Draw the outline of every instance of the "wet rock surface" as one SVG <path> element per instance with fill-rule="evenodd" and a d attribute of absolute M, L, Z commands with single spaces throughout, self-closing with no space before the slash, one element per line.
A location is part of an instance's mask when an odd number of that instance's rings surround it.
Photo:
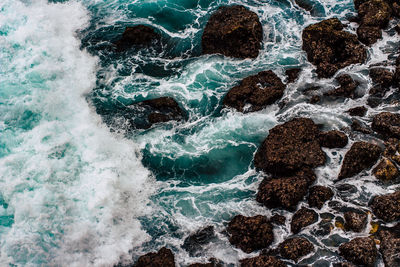
<path fill-rule="evenodd" d="M 255 154 L 254 163 L 256 167 L 265 171 L 265 172 L 280 175 L 289 175 L 304 168 L 312 168 L 323 165 L 326 160 L 326 155 L 321 149 L 318 138 L 320 132 L 317 126 L 312 120 L 305 118 L 296 118 L 292 120 L 277 126 L 270 130 L 268 137 L 264 141 Z"/>
<path fill-rule="evenodd" d="M 117 48 L 118 51 L 123 51 L 128 49 L 134 46 L 146 46 L 159 39 L 160 39 L 160 34 L 156 33 L 154 29 L 148 26 L 143 25 L 139 25 L 137 26 L 131 27 L 127 27 L 122 35 L 122 36 L 115 44 Z"/>
<path fill-rule="evenodd" d="M 258 111 L 274 103 L 282 97 L 286 87 L 275 73 L 271 71 L 263 71 L 256 75 L 250 76 L 242 80 L 239 85 L 234 87 L 228 92 L 223 101 L 224 106 L 232 107 L 242 112 L 245 111 Z"/>
<path fill-rule="evenodd" d="M 305 256 L 312 252 L 314 250 L 314 246 L 313 245 L 310 241 L 305 238 L 301 237 L 295 237 L 286 240 L 279 245 L 279 251 L 281 255 L 283 258 L 293 260 L 297 262 L 300 258 Z"/>
<path fill-rule="evenodd" d="M 371 208 L 376 217 L 383 220 L 383 221 L 390 222 L 395 221 L 400 219 L 400 191 L 396 191 L 395 193 L 388 194 L 374 197 L 371 203 Z"/>
<path fill-rule="evenodd" d="M 365 229 L 367 222 L 367 214 L 366 214 L 362 212 L 353 212 L 349 211 L 344 214 L 345 222 L 344 226 L 346 230 L 351 231 L 357 232 L 361 232 Z"/>
<path fill-rule="evenodd" d="M 212 14 L 204 30 L 202 38 L 202 46 L 203 54 L 216 54 L 216 53 L 231 57 L 244 58 L 256 58 L 258 55 L 261 48 L 261 44 L 263 37 L 263 30 L 257 14 L 240 5 L 230 6 L 220 7 L 216 12 Z"/>
<path fill-rule="evenodd" d="M 390 267 L 395 267 L 400 266 L 400 231 L 398 231 L 384 230 L 379 233 L 379 238 L 381 241 L 380 247 L 380 251 L 382 255 L 385 266 Z M 397 227 L 398 229 L 400 225 L 398 223 Z"/>
<path fill-rule="evenodd" d="M 201 251 L 202 247 L 212 241 L 215 237 L 214 227 L 213 226 L 209 226 L 205 228 L 204 228 L 189 236 L 184 240 L 184 244 L 182 246 L 185 250 L 189 252 L 189 255 L 194 256 L 200 251 Z"/>
<path fill-rule="evenodd" d="M 383 158 L 380 162 L 376 168 L 374 168 L 373 173 L 376 178 L 383 181 L 390 181 L 396 179 L 399 175 L 399 171 L 393 162 L 387 158 Z"/>
<path fill-rule="evenodd" d="M 280 260 L 273 256 L 261 255 L 256 257 L 244 259 L 240 261 L 240 266 L 245 267 L 263 267 L 267 266 L 274 267 L 283 267 L 287 266 L 284 262 Z"/>
<path fill-rule="evenodd" d="M 345 156 L 338 179 L 343 179 L 354 176 L 364 170 L 369 168 L 373 166 L 380 156 L 381 152 L 382 152 L 379 146 L 372 144 L 364 142 L 355 142 Z"/>
<path fill-rule="evenodd" d="M 359 237 L 341 245 L 340 244 L 339 250 L 341 255 L 347 260 L 353 263 L 358 265 L 369 266 L 374 266 L 377 256 L 377 249 L 374 240 L 368 237 Z"/>
<path fill-rule="evenodd" d="M 140 257 L 139 258 L 137 262 L 132 266 L 135 267 L 161 267 L 159 266 L 168 267 L 175 267 L 175 261 L 174 256 L 171 250 L 164 247 L 163 247 L 156 253 L 149 253 Z"/>
<path fill-rule="evenodd" d="M 270 219 L 271 222 L 277 225 L 284 225 L 286 221 L 286 217 L 281 215 L 275 214 L 277 215 L 273 215 Z"/>
<path fill-rule="evenodd" d="M 305 28 L 302 35 L 303 43 L 303 49 L 307 54 L 308 60 L 312 63 L 317 66 L 317 73 L 319 77 L 324 78 L 332 77 L 338 70 L 352 64 L 363 63 L 366 59 L 367 56 L 365 47 L 359 43 L 357 36 L 343 30 L 344 26 L 337 18 L 332 18 L 309 26 Z"/>
<path fill-rule="evenodd" d="M 327 96 L 334 97 L 339 97 L 356 98 L 356 90 L 359 84 L 358 82 L 353 80 L 353 79 L 350 75 L 345 74 L 338 76 L 336 79 L 340 85 L 341 86 L 324 94 Z"/>
<path fill-rule="evenodd" d="M 247 253 L 266 248 L 272 243 L 274 239 L 273 232 L 273 228 L 267 217 L 259 215 L 251 217 L 247 217 L 240 215 L 236 215 L 230 222 L 227 229 L 230 235 L 229 242 Z"/>
<path fill-rule="evenodd" d="M 291 223 L 291 231 L 295 234 L 299 233 L 302 229 L 318 221 L 318 213 L 311 209 L 306 208 L 302 208 L 299 210 L 293 215 Z"/>
<path fill-rule="evenodd" d="M 374 117 L 373 120 L 372 125 L 372 129 L 377 132 L 384 136 L 386 138 L 392 137 L 395 138 L 400 138 L 400 114 L 397 113 L 383 112 Z"/>
<path fill-rule="evenodd" d="M 308 202 L 310 207 L 315 207 L 319 209 L 321 209 L 324 203 L 332 198 L 334 194 L 332 190 L 328 187 L 322 186 L 316 185 L 318 186 L 314 186 L 309 189 Z"/>
<path fill-rule="evenodd" d="M 287 69 L 285 72 L 285 73 L 287 77 L 287 83 L 292 83 L 296 81 L 301 72 L 301 69 L 299 68 L 294 68 L 292 69 Z"/>
<path fill-rule="evenodd" d="M 365 116 L 366 113 L 368 109 L 364 106 L 360 106 L 358 107 L 352 108 L 347 111 L 351 116 L 357 116 L 361 117 Z"/>
<path fill-rule="evenodd" d="M 335 130 L 334 130 L 326 132 L 322 132 L 319 136 L 320 143 L 322 147 L 333 148 L 342 148 L 346 146 L 348 142 L 348 138 L 346 134 L 342 132 Z"/>

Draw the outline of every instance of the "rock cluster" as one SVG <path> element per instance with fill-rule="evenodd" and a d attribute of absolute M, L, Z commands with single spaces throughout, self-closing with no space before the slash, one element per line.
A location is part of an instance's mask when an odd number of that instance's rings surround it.
<path fill-rule="evenodd" d="M 339 250 L 341 255 L 347 260 L 357 265 L 370 266 L 374 266 L 378 254 L 376 246 L 374 240 L 368 237 L 359 237 L 341 245 L 340 244 Z"/>

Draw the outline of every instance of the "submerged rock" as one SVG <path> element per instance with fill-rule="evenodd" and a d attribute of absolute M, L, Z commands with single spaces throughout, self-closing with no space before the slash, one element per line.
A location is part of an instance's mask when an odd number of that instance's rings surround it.
<path fill-rule="evenodd" d="M 305 28 L 302 35 L 303 43 L 303 49 L 307 54 L 308 60 L 312 63 L 317 66 L 317 73 L 319 77 L 324 78 L 332 77 L 338 70 L 352 64 L 363 63 L 367 57 L 366 48 L 358 42 L 357 36 L 343 30 L 343 24 L 336 18 L 332 18 L 309 26 Z"/>
<path fill-rule="evenodd" d="M 342 148 L 346 146 L 348 142 L 348 138 L 346 134 L 342 132 L 335 130 L 334 130 L 326 132 L 322 132 L 319 136 L 320 143 L 322 147 L 333 148 Z"/>
<path fill-rule="evenodd" d="M 239 85 L 234 87 L 228 92 L 223 101 L 224 106 L 232 107 L 242 112 L 247 111 L 258 111 L 275 102 L 282 97 L 286 87 L 275 73 L 269 70 L 261 72 L 256 75 L 250 76 L 242 80 Z"/>
<path fill-rule="evenodd" d="M 205 228 L 204 228 L 189 236 L 184 240 L 184 244 L 182 246 L 185 250 L 189 252 L 189 255 L 194 256 L 202 249 L 202 246 L 207 244 L 214 238 L 215 238 L 214 228 L 213 226 L 209 226 Z"/>
<path fill-rule="evenodd" d="M 387 222 L 390 222 L 395 221 L 400 219 L 400 191 L 397 191 L 397 192 L 390 194 L 383 195 L 374 197 L 371 204 L 371 208 L 376 217 L 383 220 Z"/>
<path fill-rule="evenodd" d="M 137 262 L 132 266 L 137 267 L 161 267 L 159 266 L 168 267 L 175 267 L 175 261 L 174 256 L 171 250 L 164 247 L 163 247 L 156 253 L 149 253 L 140 257 L 139 258 Z"/>
<path fill-rule="evenodd" d="M 273 242 L 274 238 L 273 232 L 273 228 L 267 217 L 259 215 L 251 217 L 246 217 L 241 215 L 237 215 L 232 219 L 228 225 L 227 230 L 230 235 L 229 242 L 247 253 L 266 248 Z"/>
<path fill-rule="evenodd" d="M 343 179 L 354 176 L 364 170 L 369 168 L 373 166 L 380 156 L 381 152 L 382 152 L 379 146 L 372 144 L 364 142 L 355 142 L 345 156 L 338 179 Z"/>
<path fill-rule="evenodd" d="M 312 252 L 314 250 L 314 246 L 313 245 L 310 241 L 305 238 L 301 237 L 295 237 L 286 240 L 279 245 L 279 249 L 280 253 L 283 258 L 292 260 L 297 262 L 300 258 L 305 256 Z"/>
<path fill-rule="evenodd" d="M 310 188 L 308 198 L 308 202 L 310 207 L 316 207 L 319 209 L 321 209 L 324 203 L 332 198 L 334 194 L 332 190 L 328 187 L 322 186 L 317 185 Z"/>
<path fill-rule="evenodd" d="M 131 27 L 127 27 L 122 35 L 122 37 L 115 43 L 117 48 L 117 50 L 122 51 L 130 48 L 133 46 L 143 46 L 151 44 L 154 41 L 160 38 L 160 35 L 154 31 L 154 29 L 148 26 L 142 25 L 136 25 L 138 26 Z"/>
<path fill-rule="evenodd" d="M 377 256 L 377 249 L 375 243 L 371 238 L 367 237 L 360 237 L 354 239 L 349 242 L 340 245 L 339 250 L 341 255 L 347 260 L 357 265 L 369 266 L 373 267 L 375 264 Z"/>
<path fill-rule="evenodd" d="M 366 134 L 371 134 L 373 131 L 360 123 L 360 121 L 354 119 L 352 120 L 351 129 L 354 131 L 360 132 Z"/>
<path fill-rule="evenodd" d="M 247 258 L 240 261 L 240 266 L 245 267 L 263 267 L 267 266 L 272 267 L 283 267 L 287 266 L 284 262 L 280 260 L 273 256 L 262 255 L 255 257 L 251 258 Z"/>
<path fill-rule="evenodd" d="M 352 116 L 357 116 L 361 117 L 365 116 L 366 113 L 368 109 L 364 106 L 357 106 L 359 107 L 352 108 L 346 111 Z"/>
<path fill-rule="evenodd" d="M 381 241 L 380 247 L 380 251 L 382 255 L 385 266 L 390 267 L 395 267 L 400 266 L 400 233 L 398 232 L 388 230 L 384 230 L 379 233 L 379 237 Z M 399 227 L 399 224 L 396 226 Z"/>
<path fill-rule="evenodd" d="M 385 137 L 387 138 L 391 137 L 396 138 L 400 138 L 400 114 L 397 113 L 383 112 L 373 117 L 372 128 L 373 130 L 381 134 Z"/>
<path fill-rule="evenodd" d="M 223 263 L 220 261 L 214 258 L 209 259 L 210 262 L 208 263 L 195 263 L 188 266 L 189 267 L 223 267 Z"/>
<path fill-rule="evenodd" d="M 228 6 L 220 7 L 216 12 L 212 14 L 204 30 L 202 38 L 202 46 L 203 54 L 213 54 L 218 53 L 229 57 L 246 58 L 256 58 L 258 55 L 261 48 L 261 44 L 263 37 L 263 30 L 257 14 L 240 5 L 234 5 L 232 6 Z"/>
<path fill-rule="evenodd" d="M 359 212 L 346 212 L 344 215 L 345 220 L 345 224 L 344 225 L 345 229 L 349 231 L 360 232 L 364 230 L 367 223 L 367 214 Z"/>
<path fill-rule="evenodd" d="M 317 222 L 318 218 L 318 213 L 311 209 L 306 208 L 302 208 L 299 210 L 293 215 L 291 223 L 291 231 L 295 234 L 299 233 L 302 229 L 312 224 Z"/>
<path fill-rule="evenodd" d="M 388 181 L 393 180 L 399 176 L 399 171 L 392 161 L 386 158 L 383 158 L 380 162 L 376 168 L 374 168 L 373 173 L 377 179 L 385 181 Z"/>
<path fill-rule="evenodd" d="M 327 96 L 337 97 L 341 97 L 356 98 L 356 96 L 355 92 L 359 84 L 358 82 L 354 81 L 350 75 L 344 74 L 339 76 L 335 79 L 339 82 L 340 85 L 341 86 L 324 94 Z"/>
<path fill-rule="evenodd" d="M 303 118 L 297 118 L 277 126 L 270 130 L 268 137 L 264 141 L 255 154 L 254 163 L 256 167 L 270 173 L 280 175 L 290 175 L 304 168 L 313 168 L 324 164 L 326 160 L 326 155 L 321 149 L 318 137 L 320 132 L 316 124 L 311 119 Z"/>
<path fill-rule="evenodd" d="M 267 178 L 262 181 L 258 189 L 256 200 L 261 203 L 265 206 L 269 208 L 275 208 L 294 209 L 300 201 L 304 198 L 307 193 L 309 186 L 315 181 L 316 177 L 312 170 L 307 169 L 298 172 L 294 175 L 289 177 L 285 177 L 272 179 Z"/>
<path fill-rule="evenodd" d="M 153 124 L 161 122 L 166 122 L 172 120 L 178 120 L 182 119 L 184 114 L 183 110 L 179 106 L 179 105 L 173 98 L 169 97 L 163 97 L 144 101 L 138 104 L 144 106 L 148 106 L 154 110 L 148 116 L 148 120 L 150 124 Z"/>

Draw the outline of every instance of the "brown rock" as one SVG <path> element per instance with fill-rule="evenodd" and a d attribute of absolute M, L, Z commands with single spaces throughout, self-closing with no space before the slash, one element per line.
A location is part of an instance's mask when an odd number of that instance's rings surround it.
<path fill-rule="evenodd" d="M 380 247 L 380 251 L 383 257 L 383 259 L 385 266 L 390 267 L 396 267 L 400 265 L 400 234 L 387 230 L 383 231 L 382 230 L 379 234 L 381 241 Z"/>
<path fill-rule="evenodd" d="M 383 195 L 374 197 L 372 202 L 371 204 L 371 208 L 376 217 L 377 217 L 387 222 L 390 222 L 395 221 L 400 219 L 400 191 L 397 191 L 397 192 L 390 194 Z"/>
<path fill-rule="evenodd" d="M 372 128 L 373 130 L 381 134 L 385 137 L 387 138 L 391 137 L 396 138 L 400 138 L 400 114 L 397 113 L 383 112 L 373 117 Z"/>
<path fill-rule="evenodd" d="M 388 159 L 387 158 L 383 158 L 378 165 L 373 171 L 373 173 L 377 179 L 385 181 L 395 180 L 394 179 L 399 176 L 399 171 L 395 165 Z"/>
<path fill-rule="evenodd" d="M 371 134 L 372 132 L 372 130 L 368 128 L 367 128 L 361 124 L 358 120 L 352 120 L 351 130 L 352 129 L 354 131 L 360 132 L 366 134 Z"/>
<path fill-rule="evenodd" d="M 240 85 L 234 87 L 229 91 L 225 97 L 223 102 L 225 106 L 232 107 L 242 112 L 245 111 L 258 111 L 275 102 L 283 96 L 284 91 L 286 87 L 281 80 L 274 72 L 270 71 L 263 71 L 256 75 L 250 76 L 246 78 L 241 81 Z M 249 105 L 249 109 L 245 110 L 245 105 Z"/>
<path fill-rule="evenodd" d="M 347 111 L 351 116 L 357 116 L 361 117 L 365 116 L 366 113 L 368 109 L 364 106 L 357 106 L 359 107 L 352 108 Z"/>
<path fill-rule="evenodd" d="M 340 97 L 356 98 L 355 92 L 357 87 L 358 87 L 359 83 L 353 80 L 350 75 L 344 74 L 336 78 L 340 85 L 341 86 L 324 94 L 327 96 Z"/>
<path fill-rule="evenodd" d="M 321 133 L 319 137 L 320 143 L 322 147 L 333 148 L 342 148 L 346 146 L 348 142 L 348 138 L 346 134 L 342 132 L 335 130 L 330 131 Z"/>
<path fill-rule="evenodd" d="M 175 267 L 174 255 L 173 254 L 171 250 L 164 247 L 163 247 L 156 253 L 149 253 L 143 256 L 139 257 L 138 261 L 132 266 L 137 267 L 161 267 L 159 266 L 166 267 Z"/>
<path fill-rule="evenodd" d="M 373 82 L 374 83 L 380 85 L 384 87 L 389 87 L 392 85 L 393 81 L 394 74 L 389 70 L 384 68 L 372 68 L 369 70 L 369 74 Z"/>
<path fill-rule="evenodd" d="M 266 248 L 272 243 L 274 239 L 273 232 L 273 228 L 271 224 L 265 216 L 258 215 L 251 217 L 247 217 L 240 215 L 236 215 L 231 221 L 228 226 L 227 230 L 230 235 L 229 242 L 247 253 Z"/>
<path fill-rule="evenodd" d="M 360 237 L 354 239 L 349 242 L 340 245 L 339 250 L 341 255 L 347 260 L 357 265 L 369 266 L 373 267 L 376 261 L 377 255 L 377 251 L 376 246 L 374 241 L 368 237 Z"/>
<path fill-rule="evenodd" d="M 369 168 L 373 166 L 378 159 L 382 151 L 378 145 L 372 144 L 364 142 L 355 142 L 352 146 L 348 152 L 347 152 L 343 161 L 342 167 L 338 178 L 343 179 L 354 176 L 364 170 Z"/>
<path fill-rule="evenodd" d="M 117 47 L 117 50 L 122 51 L 128 49 L 133 46 L 143 46 L 151 44 L 154 41 L 160 38 L 160 35 L 155 32 L 153 28 L 143 25 L 140 25 L 132 27 L 127 27 L 124 32 L 120 40 L 119 40 L 115 43 Z"/>
<path fill-rule="evenodd" d="M 357 30 L 358 39 L 363 43 L 366 45 L 370 45 L 375 43 L 380 39 L 382 38 L 382 32 L 380 28 L 376 26 L 374 26 L 360 25 L 358 29 Z"/>
<path fill-rule="evenodd" d="M 314 210 L 305 208 L 302 208 L 299 210 L 293 215 L 291 223 L 291 231 L 295 234 L 299 233 L 302 229 L 318 221 L 318 215 Z"/>
<path fill-rule="evenodd" d="M 261 255 L 256 257 L 251 258 L 247 258 L 240 261 L 240 266 L 245 267 L 267 267 L 265 266 L 274 267 L 283 267 L 287 266 L 284 262 L 274 257 L 274 256 Z"/>
<path fill-rule="evenodd" d="M 280 215 L 276 214 L 274 215 L 270 218 L 270 220 L 271 222 L 277 225 L 284 225 L 286 221 L 286 220 L 285 216 Z"/>
<path fill-rule="evenodd" d="M 283 258 L 293 260 L 297 262 L 300 258 L 307 255 L 313 251 L 314 247 L 312 243 L 305 238 L 301 237 L 295 237 L 286 240 L 279 245 L 279 247 L 280 253 Z"/>
<path fill-rule="evenodd" d="M 258 55 L 261 48 L 261 44 L 263 37 L 263 30 L 257 14 L 240 5 L 234 5 L 232 6 L 228 6 L 220 7 L 216 12 L 212 14 L 205 28 L 202 38 L 202 46 L 203 54 L 213 54 L 218 53 L 229 57 L 246 58 L 256 58 Z"/>
<path fill-rule="evenodd" d="M 363 213 L 355 212 L 346 212 L 344 215 L 345 220 L 345 224 L 344 225 L 345 229 L 349 231 L 360 232 L 364 230 L 367 223 L 367 214 Z"/>
<path fill-rule="evenodd" d="M 286 76 L 288 77 L 287 82 L 288 83 L 292 83 L 297 80 L 298 77 L 301 71 L 301 69 L 299 68 L 295 68 L 293 69 L 287 69 L 285 72 Z"/>
<path fill-rule="evenodd" d="M 319 209 L 321 209 L 324 203 L 329 200 L 334 196 L 333 192 L 330 188 L 322 186 L 317 186 L 310 187 L 308 198 L 308 202 L 310 207 L 316 207 Z"/>

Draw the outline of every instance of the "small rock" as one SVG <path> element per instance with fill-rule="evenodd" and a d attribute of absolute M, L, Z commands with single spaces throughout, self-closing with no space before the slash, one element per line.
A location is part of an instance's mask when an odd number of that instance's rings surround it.
<path fill-rule="evenodd" d="M 319 209 L 321 209 L 324 203 L 329 200 L 334 196 L 333 191 L 329 188 L 324 186 L 320 186 L 316 185 L 318 186 L 314 186 L 309 189 L 308 202 L 310 207 L 316 207 Z"/>
<path fill-rule="evenodd" d="M 247 217 L 240 215 L 236 215 L 231 221 L 228 226 L 227 230 L 230 235 L 229 242 L 247 253 L 266 248 L 273 242 L 274 238 L 273 232 L 273 228 L 267 217 L 259 215 L 251 217 Z"/>
<path fill-rule="evenodd" d="M 367 128 L 360 123 L 360 122 L 356 120 L 352 120 L 351 130 L 352 129 L 354 131 L 360 132 L 366 134 L 371 134 L 372 132 L 373 131 L 368 128 Z"/>
<path fill-rule="evenodd" d="M 189 236 L 184 240 L 184 244 L 182 246 L 185 250 L 189 252 L 189 255 L 194 256 L 202 249 L 202 246 L 208 243 L 214 238 L 215 238 L 214 228 L 213 226 L 209 226 L 205 228 L 204 228 Z"/>
<path fill-rule="evenodd" d="M 392 85 L 393 81 L 394 74 L 389 70 L 384 68 L 372 68 L 369 70 L 369 74 L 373 82 L 374 83 L 384 87 L 389 87 Z"/>
<path fill-rule="evenodd" d="M 375 243 L 371 238 L 367 237 L 359 237 L 354 239 L 349 242 L 340 245 L 339 250 L 341 255 L 347 260 L 357 265 L 369 266 L 373 267 L 376 261 L 377 255 L 377 251 Z"/>
<path fill-rule="evenodd" d="M 319 137 L 320 143 L 322 147 L 333 148 L 342 148 L 346 146 L 348 142 L 348 138 L 346 134 L 342 132 L 335 130 L 330 131 L 321 133 Z"/>
<path fill-rule="evenodd" d="M 352 108 L 347 111 L 351 116 L 357 116 L 361 117 L 365 116 L 366 113 L 368 109 L 364 106 L 360 106 L 358 107 Z"/>
<path fill-rule="evenodd" d="M 286 76 L 288 77 L 287 82 L 288 83 L 292 83 L 297 80 L 298 77 L 301 71 L 301 69 L 299 68 L 295 68 L 293 69 L 287 69 L 285 72 Z"/>
<path fill-rule="evenodd" d="M 400 191 L 397 191 L 397 192 L 390 194 L 383 195 L 374 197 L 371 204 L 371 208 L 376 217 L 383 220 L 387 222 L 390 222 L 395 221 L 400 219 Z"/>
<path fill-rule="evenodd" d="M 270 220 L 271 222 L 277 225 L 284 225 L 286 221 L 286 220 L 285 216 L 280 215 L 276 214 L 274 215 L 270 218 Z"/>
<path fill-rule="evenodd" d="M 280 253 L 283 258 L 292 260 L 297 262 L 300 258 L 305 256 L 312 252 L 314 250 L 314 246 L 313 245 L 310 241 L 305 238 L 301 237 L 295 237 L 286 240 L 279 245 L 279 247 Z"/>
<path fill-rule="evenodd" d="M 267 267 L 265 266 L 272 267 L 286 267 L 287 265 L 282 261 L 273 256 L 261 255 L 256 257 L 251 258 L 247 258 L 240 261 L 240 266 L 245 267 Z"/>
<path fill-rule="evenodd" d="M 397 113 L 383 112 L 373 117 L 372 128 L 373 130 L 381 134 L 385 137 L 387 138 L 391 137 L 396 138 L 400 138 L 400 114 Z"/>
<path fill-rule="evenodd" d="M 154 41 L 160 38 L 160 35 L 155 32 L 153 28 L 143 25 L 139 25 L 137 26 L 131 27 L 127 27 L 124 32 L 120 40 L 119 40 L 115 43 L 118 51 L 122 51 L 128 49 L 133 46 L 143 46 L 151 44 Z"/>
<path fill-rule="evenodd" d="M 175 261 L 174 256 L 171 250 L 164 247 L 163 247 L 156 253 L 149 253 L 143 256 L 139 257 L 138 261 L 132 266 L 137 267 L 161 267 L 159 266 L 168 267 L 175 267 Z"/>
<path fill-rule="evenodd" d="M 354 81 L 350 75 L 344 74 L 339 76 L 335 79 L 339 82 L 340 85 L 341 86 L 337 88 L 324 94 L 324 95 L 328 96 L 341 97 L 355 98 L 356 97 L 355 92 L 359 84 L 358 82 Z"/>
<path fill-rule="evenodd" d="M 378 165 L 373 171 L 373 173 L 377 179 L 385 181 L 388 181 L 393 180 L 399 176 L 399 171 L 395 165 L 388 159 L 387 158 L 383 158 Z"/>
<path fill-rule="evenodd" d="M 382 152 L 379 146 L 372 144 L 364 142 L 355 142 L 345 156 L 338 179 L 343 179 L 354 176 L 364 170 L 369 168 L 373 166 L 380 156 L 381 152 Z"/>
<path fill-rule="evenodd" d="M 305 227 L 314 223 L 318 221 L 318 215 L 314 210 L 305 208 L 302 208 L 299 210 L 293 215 L 291 223 L 291 231 L 295 234 L 299 233 Z"/>
<path fill-rule="evenodd" d="M 344 226 L 346 230 L 351 231 L 358 232 L 362 232 L 364 229 L 367 223 L 367 214 L 363 213 L 353 212 L 347 212 L 344 214 L 345 222 Z"/>

